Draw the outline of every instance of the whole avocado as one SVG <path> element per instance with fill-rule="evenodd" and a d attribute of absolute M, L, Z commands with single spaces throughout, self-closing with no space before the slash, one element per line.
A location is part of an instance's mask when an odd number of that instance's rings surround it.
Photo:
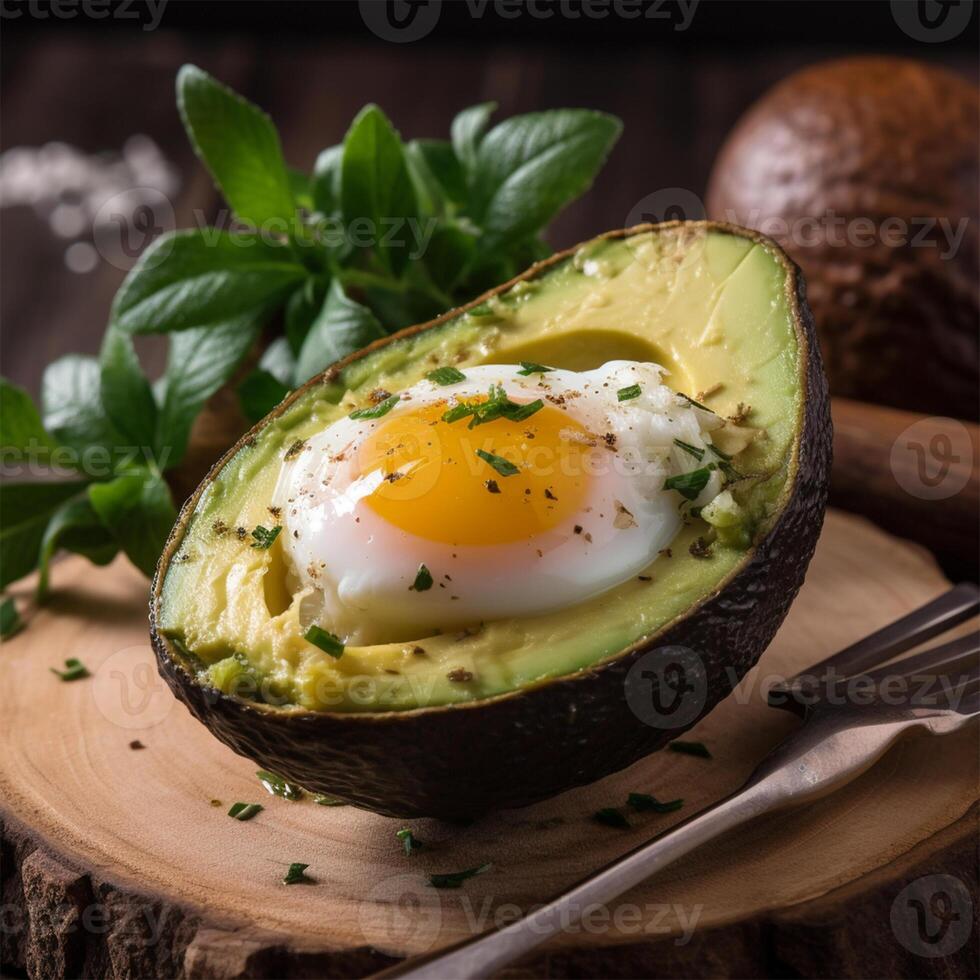
<path fill-rule="evenodd" d="M 709 216 L 759 229 L 777 240 L 804 270 L 832 393 L 920 411 L 976 418 L 978 410 L 978 193 L 978 91 L 970 83 L 948 72 L 918 61 L 886 57 L 860 57 L 819 64 L 788 77 L 760 99 L 737 124 L 717 158 L 706 195 Z"/>

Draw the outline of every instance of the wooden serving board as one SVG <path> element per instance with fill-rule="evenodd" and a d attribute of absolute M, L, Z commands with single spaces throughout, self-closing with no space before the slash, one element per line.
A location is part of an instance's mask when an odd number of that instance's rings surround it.
<path fill-rule="evenodd" d="M 256 780 L 254 764 L 229 752 L 175 702 L 155 671 L 146 628 L 147 582 L 121 560 L 102 571 L 71 558 L 54 569 L 54 597 L 0 654 L 0 814 L 3 830 L 4 961 L 35 976 L 360 976 L 407 955 L 448 943 L 532 906 L 673 823 L 736 788 L 767 750 L 795 726 L 792 717 L 764 706 L 765 678 L 802 669 L 941 592 L 948 585 L 925 552 L 885 535 L 862 520 L 831 512 L 805 587 L 775 642 L 738 690 L 691 734 L 711 747 L 712 761 L 663 751 L 610 778 L 527 809 L 500 813 L 463 828 L 426 820 L 410 822 L 426 850 L 407 858 L 394 834 L 404 823 L 347 807 L 331 808 L 268 796 Z M 913 955 L 889 925 L 890 905 L 904 883 L 936 868 L 959 876 L 975 895 L 976 731 L 942 739 L 909 738 L 849 787 L 804 808 L 767 818 L 709 845 L 546 947 L 509 976 L 798 975 L 968 975 L 975 945 L 938 960 Z M 599 826 L 589 816 L 600 807 L 621 805 L 631 790 L 686 800 L 678 814 L 635 816 L 629 831 Z M 489 862 L 494 868 L 455 892 L 428 888 L 425 876 Z M 83 659 L 93 677 L 65 684 L 49 672 L 70 656 Z M 306 862 L 315 884 L 287 887 L 280 883 L 289 862 Z M 225 815 L 235 801 L 261 802 L 266 810 L 245 824 Z"/>

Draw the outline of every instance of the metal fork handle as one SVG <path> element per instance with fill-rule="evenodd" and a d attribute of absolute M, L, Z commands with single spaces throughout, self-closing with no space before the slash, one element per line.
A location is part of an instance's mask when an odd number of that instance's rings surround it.
<path fill-rule="evenodd" d="M 423 956 L 410 958 L 376 975 L 375 980 L 399 977 L 403 980 L 477 980 L 488 977 L 522 957 L 595 907 L 604 907 L 635 886 L 704 843 L 764 813 L 826 792 L 866 770 L 906 728 L 926 724 L 920 719 L 906 718 L 862 729 L 859 737 L 852 728 L 842 732 L 831 720 L 827 725 L 813 723 L 766 758 L 741 789 L 649 842 L 639 846 L 521 920 Z"/>
<path fill-rule="evenodd" d="M 772 694 L 783 693 L 809 679 L 821 677 L 831 670 L 843 675 L 854 675 L 882 664 L 894 657 L 964 622 L 980 611 L 980 589 L 972 583 L 961 583 L 900 619 L 865 637 L 843 650 L 808 668 L 805 672 L 774 688 Z"/>

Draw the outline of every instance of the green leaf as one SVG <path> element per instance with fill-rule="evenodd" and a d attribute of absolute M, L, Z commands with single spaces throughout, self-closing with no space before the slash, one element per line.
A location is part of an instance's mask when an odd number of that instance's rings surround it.
<path fill-rule="evenodd" d="M 270 344 L 266 349 L 259 361 L 259 368 L 269 373 L 284 386 L 292 386 L 295 375 L 296 362 L 286 338 L 280 336 Z"/>
<path fill-rule="evenodd" d="M 66 501 L 80 493 L 84 494 L 85 483 L 81 481 L 72 482 L 20 483 L 0 482 L 0 589 L 32 572 L 38 565 L 42 541 L 49 523 L 55 513 Z"/>
<path fill-rule="evenodd" d="M 312 183 L 312 193 L 315 209 L 325 215 L 331 215 L 339 211 L 341 198 L 341 169 L 344 151 L 344 146 L 339 144 L 321 151 L 314 165 Z"/>
<path fill-rule="evenodd" d="M 673 812 L 682 808 L 684 802 L 682 798 L 668 801 L 661 801 L 649 794 L 630 792 L 626 803 L 637 812 L 654 812 L 663 814 Z"/>
<path fill-rule="evenodd" d="M 89 501 L 103 523 L 111 532 L 132 563 L 147 575 L 152 575 L 177 515 L 167 485 L 161 476 L 142 470 L 126 474 L 106 483 L 91 484 L 88 489 Z"/>
<path fill-rule="evenodd" d="M 283 156 L 278 134 L 270 118 L 258 108 L 195 66 L 184 64 L 177 76 L 177 102 L 182 121 L 197 154 L 208 168 L 225 197 L 240 218 L 259 228 L 273 219 L 285 219 L 291 225 L 294 219 L 294 203 L 289 174 Z"/>
<path fill-rule="evenodd" d="M 366 407 L 352 411 L 348 417 L 355 420 L 368 419 L 375 420 L 380 418 L 387 414 L 397 405 L 400 400 L 400 395 L 395 394 L 390 396 L 374 406 Z"/>
<path fill-rule="evenodd" d="M 587 190 L 621 131 L 621 123 L 612 116 L 585 109 L 560 109 L 511 117 L 493 128 L 479 144 L 473 170 L 471 217 L 485 229 L 481 247 L 485 253 L 530 235 L 548 223 L 562 207 Z"/>
<path fill-rule="evenodd" d="M 118 547 L 112 535 L 92 507 L 84 490 L 60 505 L 53 513 L 45 528 L 40 545 L 38 562 L 40 570 L 38 582 L 38 596 L 44 598 L 48 588 L 50 562 L 59 549 L 63 548 L 83 555 L 95 564 L 105 565 L 118 553 Z"/>
<path fill-rule="evenodd" d="M 243 380 L 237 389 L 242 409 L 247 419 L 254 423 L 265 417 L 292 390 L 282 383 L 269 371 L 257 368 Z"/>
<path fill-rule="evenodd" d="M 155 240 L 127 276 L 114 300 L 111 316 L 112 325 L 126 333 L 164 333 L 223 323 L 245 314 L 260 317 L 282 302 L 292 287 L 308 275 L 307 270 L 293 259 L 289 249 L 250 233 L 233 234 L 215 229 L 201 229 L 164 235 Z"/>
<path fill-rule="evenodd" d="M 405 148 L 406 158 L 409 162 L 417 188 L 421 187 L 432 212 L 439 213 L 445 209 L 446 201 L 456 206 L 462 206 L 466 201 L 467 189 L 465 172 L 450 143 L 444 140 L 418 139 L 409 142 Z"/>
<path fill-rule="evenodd" d="M 242 802 L 236 802 L 229 810 L 227 815 L 239 821 L 245 822 L 250 820 L 263 811 L 264 807 L 260 804 L 249 804 Z"/>
<path fill-rule="evenodd" d="M 418 567 L 417 573 L 412 586 L 409 587 L 411 591 L 421 592 L 430 590 L 434 583 L 431 573 L 425 564 L 421 563 Z"/>
<path fill-rule="evenodd" d="M 464 274 L 469 263 L 477 252 L 478 242 L 477 237 L 457 225 L 444 225 L 434 231 L 423 256 L 423 260 L 434 282 L 444 291 L 451 291 Z"/>
<path fill-rule="evenodd" d="M 297 785 L 288 782 L 282 777 L 267 770 L 258 770 L 256 774 L 264 788 L 271 794 L 292 801 L 297 801 L 303 797 L 303 790 Z"/>
<path fill-rule="evenodd" d="M 312 177 L 296 168 L 287 168 L 291 191 L 295 204 L 308 211 L 313 211 L 315 206 L 312 194 Z"/>
<path fill-rule="evenodd" d="M 250 547 L 261 550 L 268 550 L 282 531 L 282 526 L 278 525 L 270 529 L 260 525 L 254 528 L 251 532 L 253 540 Z"/>
<path fill-rule="evenodd" d="M 290 348 L 294 355 L 298 355 L 303 343 L 323 305 L 327 292 L 328 282 L 324 277 L 310 276 L 291 293 L 286 303 L 284 316 L 285 322 L 285 332 Z M 292 383 L 293 378 L 291 372 L 289 378 L 279 377 L 283 383 Z M 279 376 L 273 368 L 268 368 L 274 375 Z"/>
<path fill-rule="evenodd" d="M 312 325 L 300 351 L 296 367 L 296 382 L 302 383 L 354 351 L 385 335 L 384 329 L 370 310 L 347 297 L 339 283 L 335 280 L 331 284 L 321 311 Z"/>
<path fill-rule="evenodd" d="M 104 410 L 101 398 L 101 370 L 97 358 L 80 355 L 67 355 L 47 365 L 42 382 L 42 408 L 44 427 L 61 444 L 81 452 L 90 447 L 97 446 L 110 449 L 120 440 Z"/>
<path fill-rule="evenodd" d="M 487 102 L 472 106 L 460 112 L 454 119 L 451 125 L 451 139 L 455 154 L 466 170 L 472 170 L 475 165 L 479 143 L 488 124 L 490 117 L 497 108 L 497 102 Z"/>
<path fill-rule="evenodd" d="M 421 849 L 425 846 L 422 841 L 415 837 L 413 831 L 409 828 L 403 828 L 395 832 L 395 836 L 401 841 L 406 855 L 410 856 L 416 851 Z"/>
<path fill-rule="evenodd" d="M 6 597 L 0 603 L 0 639 L 6 640 L 11 638 L 23 629 L 24 624 L 20 616 L 13 597 Z"/>
<path fill-rule="evenodd" d="M 82 662 L 76 658 L 69 658 L 64 661 L 65 670 L 61 671 L 54 668 L 48 669 L 57 676 L 64 682 L 70 682 L 90 677 L 90 673 Z"/>
<path fill-rule="evenodd" d="M 631 825 L 625 816 L 617 808 L 602 808 L 593 814 L 593 819 L 597 822 L 601 824 L 619 829 L 629 829 Z"/>
<path fill-rule="evenodd" d="M 405 267 L 412 245 L 407 220 L 418 216 L 416 196 L 400 139 L 384 113 L 376 105 L 368 105 L 358 114 L 345 137 L 341 183 L 342 212 L 345 225 L 353 234 L 355 221 L 367 219 L 371 223 L 369 234 L 373 236 L 373 250 L 385 266 L 397 274 Z"/>
<path fill-rule="evenodd" d="M 313 884 L 315 880 L 304 873 L 309 866 L 305 863 L 295 862 L 290 864 L 288 869 L 283 879 L 283 884 L 287 885 L 300 884 Z"/>
<path fill-rule="evenodd" d="M 157 420 L 157 407 L 150 384 L 143 372 L 131 338 L 110 327 L 105 336 L 100 357 L 100 399 L 105 412 L 115 430 L 135 447 L 153 447 L 155 443 Z"/>
<path fill-rule="evenodd" d="M 227 322 L 182 331 L 169 336 L 169 348 L 167 365 L 163 380 L 162 400 L 156 437 L 154 443 L 162 469 L 177 465 L 185 453 L 192 425 L 204 403 L 230 378 L 251 349 L 258 336 L 260 316 L 244 314 Z"/>
<path fill-rule="evenodd" d="M 489 871 L 492 866 L 489 862 L 480 866 L 457 872 L 434 874 L 429 875 L 429 882 L 432 887 L 441 888 L 459 888 L 466 880 Z"/>
<path fill-rule="evenodd" d="M 13 384 L 4 378 L 0 378 L 0 446 L 7 450 L 15 449 L 19 452 L 36 449 L 46 449 L 53 448 L 54 442 L 45 430 L 41 421 L 41 417 L 30 396 L 24 389 Z"/>
<path fill-rule="evenodd" d="M 695 500 L 708 483 L 711 471 L 707 466 L 689 472 L 676 475 L 665 479 L 662 489 L 675 490 L 688 500 Z"/>

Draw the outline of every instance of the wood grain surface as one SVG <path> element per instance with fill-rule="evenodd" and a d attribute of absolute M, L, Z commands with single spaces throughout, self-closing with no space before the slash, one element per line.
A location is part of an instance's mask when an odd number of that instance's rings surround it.
<path fill-rule="evenodd" d="M 709 761 L 663 751 L 610 778 L 524 810 L 504 812 L 464 827 L 423 820 L 410 823 L 427 848 L 408 858 L 394 832 L 404 824 L 366 812 L 268 796 L 254 777 L 255 765 L 224 748 L 176 702 L 156 675 L 146 632 L 147 582 L 120 560 L 102 571 L 70 558 L 56 566 L 51 604 L 29 615 L 27 630 L 5 645 L 0 667 L 4 706 L 0 719 L 0 816 L 3 826 L 3 900 L 9 913 L 3 959 L 35 976 L 171 976 L 362 975 L 405 955 L 447 943 L 531 907 L 679 819 L 735 789 L 766 751 L 795 726 L 792 718 L 764 706 L 763 692 L 771 678 L 797 671 L 938 594 L 948 585 L 924 551 L 884 535 L 863 520 L 831 512 L 804 589 L 772 646 L 739 688 L 694 731 L 715 756 Z M 847 788 L 798 810 L 766 818 L 711 844 L 596 915 L 589 928 L 569 930 L 514 976 L 671 974 L 758 975 L 767 956 L 820 966 L 814 935 L 836 964 L 906 963 L 910 955 L 889 925 L 890 894 L 879 879 L 890 869 L 934 860 L 937 843 L 956 852 L 954 872 L 967 878 L 977 870 L 962 855 L 975 845 L 976 731 L 941 740 L 909 738 Z M 631 790 L 686 800 L 679 814 L 636 816 L 628 832 L 598 825 L 590 817 L 600 807 L 621 805 Z M 874 884 L 875 901 L 852 918 L 864 934 L 873 929 L 880 955 L 864 950 L 835 896 L 861 894 L 864 880 Z M 490 861 L 494 868 L 456 892 L 428 888 L 426 874 L 472 867 Z M 93 676 L 64 684 L 49 671 L 73 655 L 83 660 Z M 917 975 L 956 975 L 963 962 L 914 958 Z M 286 887 L 280 882 L 289 862 L 307 862 L 314 884 Z M 244 824 L 225 815 L 235 801 L 263 803 L 265 811 Z M 804 914 L 814 902 L 822 928 Z"/>

